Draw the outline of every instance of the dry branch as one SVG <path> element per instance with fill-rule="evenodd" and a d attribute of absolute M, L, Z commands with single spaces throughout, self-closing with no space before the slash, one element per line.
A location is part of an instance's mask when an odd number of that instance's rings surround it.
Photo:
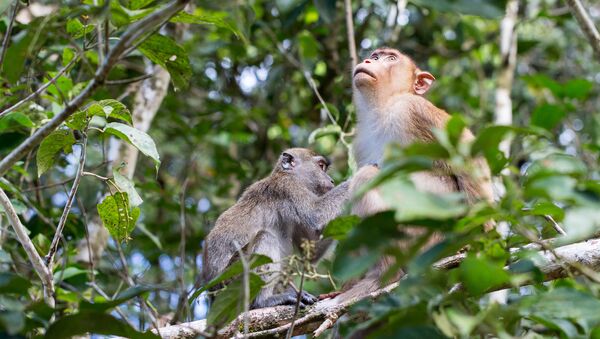
<path fill-rule="evenodd" d="M 551 251 L 539 251 L 539 244 L 532 244 L 510 252 L 514 252 L 524 249 L 538 251 L 531 259 L 534 263 L 546 276 L 547 281 L 565 277 L 570 273 L 565 270 L 565 266 L 583 266 L 587 269 L 596 271 L 600 270 L 600 239 L 592 239 L 585 241 L 559 247 Z M 337 304 L 333 299 L 323 300 L 306 310 L 295 322 L 294 335 L 306 334 L 308 333 L 319 334 L 334 324 L 337 318 L 345 313 L 347 309 L 361 300 L 374 299 L 395 289 L 401 284 L 397 282 L 387 286 L 364 297 L 351 299 L 341 304 Z M 260 337 L 282 335 L 289 329 L 294 310 L 293 306 L 278 306 L 249 311 L 247 316 L 251 332 L 247 337 Z M 160 328 L 160 334 L 162 338 L 176 339 L 181 338 L 191 338 L 200 335 L 206 336 L 207 325 L 205 320 L 196 321 Z M 448 269 L 456 267 L 466 257 L 465 253 L 439 260 L 433 267 L 440 269 Z M 223 338 L 236 336 L 244 317 L 240 316 L 229 325 L 219 331 L 216 337 Z"/>

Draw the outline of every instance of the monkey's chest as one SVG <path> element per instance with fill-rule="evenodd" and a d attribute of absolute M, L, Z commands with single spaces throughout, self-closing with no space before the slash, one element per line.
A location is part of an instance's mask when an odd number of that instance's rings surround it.
<path fill-rule="evenodd" d="M 405 145 L 411 142 L 407 139 L 401 131 L 374 130 L 370 131 L 366 127 L 361 130 L 357 131 L 357 136 L 354 143 L 354 154 L 359 167 L 370 164 L 377 164 L 381 165 L 386 147 L 391 144 L 398 144 Z"/>

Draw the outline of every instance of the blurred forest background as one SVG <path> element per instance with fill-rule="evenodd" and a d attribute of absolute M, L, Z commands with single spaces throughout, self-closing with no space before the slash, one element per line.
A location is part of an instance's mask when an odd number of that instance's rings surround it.
<path fill-rule="evenodd" d="M 459 163 L 468 156 L 484 154 L 497 178 L 499 204 L 468 209 L 454 198 L 437 199 L 415 192 L 412 204 L 397 203 L 398 213 L 363 222 L 343 216 L 325 232 L 341 241 L 335 260 L 322 263 L 304 287 L 313 294 L 331 292 L 345 280 L 358 276 L 383 253 L 394 254 L 414 272 L 397 290 L 374 301 L 356 304 L 334 330 L 343 337 L 360 328 L 376 329 L 375 337 L 437 337 L 483 335 L 502 337 L 600 337 L 600 259 L 578 263 L 556 256 L 557 275 L 546 273 L 540 253 L 522 248 L 528 243 L 556 247 L 593 238 L 600 226 L 599 150 L 600 146 L 600 47 L 596 51 L 570 8 L 578 1 L 540 0 L 400 0 L 396 1 L 276 0 L 164 2 L 156 0 L 1 1 L 0 142 L 0 187 L 4 193 L 0 216 L 0 336 L 36 336 L 61 337 L 89 332 L 135 337 L 152 328 L 207 318 L 206 294 L 197 295 L 203 239 L 220 213 L 233 204 L 246 187 L 269 173 L 281 150 L 293 146 L 312 148 L 334 160 L 330 173 L 337 183 L 349 178 L 356 167 L 350 154 L 355 120 L 351 94 L 352 45 L 360 61 L 378 46 L 397 47 L 438 78 L 427 98 L 454 116 L 453 127 L 441 132 L 438 147 L 393 148 L 390 172 L 402 175 L 440 157 Z M 397 221 L 420 223 L 447 233 L 447 241 L 427 252 L 393 253 L 389 249 Z M 238 296 L 226 302 L 208 322 L 220 328 L 241 312 Z M 431 268 L 432 263 L 468 245 L 470 254 L 458 268 L 448 271 Z M 473 145 L 458 145 L 455 128 L 468 125 L 478 137 Z M 480 234 L 481 221 L 490 216 L 503 224 L 504 234 Z M 582 1 L 593 25 L 600 26 L 600 4 Z M 490 302 L 487 291 L 509 287 L 507 303 Z M 17 232 L 8 209 L 14 209 L 27 232 Z M 383 184 L 398 189 L 392 175 Z M 353 316 L 366 311 L 369 321 Z M 361 254 L 351 253 L 354 248 L 366 248 Z M 590 253 L 575 248 L 582 258 Z"/>

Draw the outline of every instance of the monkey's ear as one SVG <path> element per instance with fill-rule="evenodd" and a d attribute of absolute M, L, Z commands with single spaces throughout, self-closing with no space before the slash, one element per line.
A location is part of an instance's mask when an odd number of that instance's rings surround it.
<path fill-rule="evenodd" d="M 296 164 L 294 157 L 290 154 L 286 152 L 283 152 L 281 156 L 281 165 L 284 170 L 288 170 L 294 167 Z"/>
<path fill-rule="evenodd" d="M 423 71 L 418 71 L 416 75 L 416 79 L 414 85 L 414 89 L 416 94 L 422 95 L 424 94 L 429 90 L 435 79 L 435 78 L 431 73 Z"/>

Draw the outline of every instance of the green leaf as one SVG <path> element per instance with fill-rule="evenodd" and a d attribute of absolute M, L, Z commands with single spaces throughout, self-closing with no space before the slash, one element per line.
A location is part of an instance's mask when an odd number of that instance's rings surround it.
<path fill-rule="evenodd" d="M 600 302 L 594 295 L 569 288 L 561 287 L 545 293 L 541 292 L 537 295 L 524 297 L 519 303 L 519 314 L 524 317 L 527 317 L 533 320 L 560 330 L 568 337 L 582 336 L 572 324 L 576 324 L 583 330 L 584 334 L 589 334 L 592 329 L 600 324 Z"/>
<path fill-rule="evenodd" d="M 154 160 L 157 172 L 160 164 L 160 158 L 154 142 L 149 135 L 139 130 L 127 125 L 121 123 L 113 122 L 106 125 L 105 132 L 116 136 L 134 146 L 144 154 Z"/>
<path fill-rule="evenodd" d="M 234 277 L 239 275 L 243 272 L 243 268 L 242 263 L 238 260 L 231 265 L 224 271 L 218 276 L 214 278 L 199 289 L 193 293 L 193 294 L 190 298 L 190 304 L 203 292 L 210 289 L 218 284 L 226 281 Z M 258 254 L 253 254 L 249 260 L 249 264 L 250 270 L 260 266 L 267 264 L 272 263 L 272 259 L 264 255 Z"/>
<path fill-rule="evenodd" d="M 5 332 L 10 335 L 15 335 L 19 333 L 25 326 L 25 317 L 23 312 L 15 311 L 8 311 L 2 310 L 0 313 L 0 332 Z"/>
<path fill-rule="evenodd" d="M 554 96 L 559 97 L 562 95 L 562 85 L 557 82 L 544 74 L 537 74 L 535 75 L 521 77 L 530 87 L 542 89 L 548 89 L 552 92 Z"/>
<path fill-rule="evenodd" d="M 71 61 L 72 61 L 75 56 L 75 52 L 70 48 L 64 48 L 63 51 L 62 58 L 62 62 L 63 66 L 65 66 Z"/>
<path fill-rule="evenodd" d="M 26 295 L 27 291 L 31 285 L 30 281 L 22 277 L 12 273 L 8 272 L 0 272 L 0 294 L 15 294 Z"/>
<path fill-rule="evenodd" d="M 460 275 L 465 287 L 466 287 L 470 294 L 478 296 L 490 290 L 491 288 L 499 286 L 508 282 L 510 277 L 508 273 L 503 269 L 503 265 L 495 263 L 483 257 L 476 257 L 469 255 L 460 265 Z"/>
<path fill-rule="evenodd" d="M 78 20 L 80 19 L 74 18 L 76 19 L 71 19 L 67 21 L 66 27 L 67 33 L 76 39 L 80 38 L 94 30 L 94 25 L 84 25 Z"/>
<path fill-rule="evenodd" d="M 144 41 L 138 48 L 141 52 L 153 62 L 161 66 L 167 70 L 171 76 L 176 89 L 184 89 L 188 87 L 189 81 L 192 71 L 186 51 L 171 38 L 158 34 L 154 34 Z"/>
<path fill-rule="evenodd" d="M 113 176 L 116 184 L 122 191 L 127 193 L 129 198 L 129 202 L 130 206 L 135 207 L 139 206 L 143 201 L 139 194 L 138 194 L 136 190 L 133 182 L 124 176 L 119 173 L 119 168 L 113 168 Z"/>
<path fill-rule="evenodd" d="M 68 127 L 74 130 L 85 131 L 87 128 L 90 118 L 85 111 L 80 111 L 75 113 L 68 118 L 65 123 Z"/>
<path fill-rule="evenodd" d="M 58 156 L 59 152 L 69 153 L 72 152 L 72 147 L 76 141 L 71 131 L 67 129 L 60 129 L 53 132 L 42 141 L 36 155 L 36 159 L 38 171 L 38 178 L 45 172 L 52 167 Z"/>
<path fill-rule="evenodd" d="M 218 294 L 213 303 L 207 317 L 207 323 L 210 325 L 215 325 L 228 323 L 234 319 L 239 314 L 243 311 L 244 290 L 243 279 L 240 278 L 233 281 L 226 286 L 225 289 Z M 263 280 L 257 274 L 251 273 L 249 275 L 249 288 L 250 290 L 249 297 L 250 303 L 255 298 L 264 284 Z"/>
<path fill-rule="evenodd" d="M 584 79 L 574 79 L 569 81 L 564 85 L 563 90 L 564 97 L 581 100 L 585 100 L 589 95 L 593 89 L 594 86 L 592 82 Z"/>
<path fill-rule="evenodd" d="M 532 125 L 541 127 L 550 130 L 554 129 L 561 121 L 566 115 L 566 112 L 563 107 L 546 103 L 542 105 L 537 107 L 532 114 L 531 121 Z"/>
<path fill-rule="evenodd" d="M 70 266 L 72 267 L 68 267 L 63 270 L 56 271 L 53 275 L 53 279 L 55 283 L 58 283 L 59 279 L 64 280 L 80 275 L 87 274 L 88 272 L 87 270 L 79 269 L 81 268 L 74 267 Z"/>
<path fill-rule="evenodd" d="M 144 286 L 135 286 L 125 290 L 121 292 L 115 297 L 111 300 L 108 300 L 100 296 L 97 296 L 93 303 L 83 300 L 80 303 L 80 310 L 106 311 L 115 307 L 133 298 L 147 293 L 148 292 L 158 290 L 154 287 Z"/>
<path fill-rule="evenodd" d="M 105 99 L 97 102 L 89 106 L 87 110 L 90 116 L 100 116 L 106 118 L 118 119 L 126 122 L 130 125 L 132 125 L 132 118 L 131 113 L 124 104 L 116 100 L 110 99 Z"/>
<path fill-rule="evenodd" d="M 313 35 L 309 31 L 305 30 L 299 33 L 297 38 L 298 40 L 300 54 L 302 61 L 309 64 L 312 64 L 317 61 L 315 60 L 318 56 L 319 52 L 319 45 Z"/>
<path fill-rule="evenodd" d="M 237 26 L 235 22 L 228 18 L 229 13 L 225 12 L 218 12 L 208 11 L 199 7 L 193 14 L 185 12 L 180 12 L 171 18 L 170 22 L 176 23 L 197 24 L 204 24 L 213 25 L 217 27 L 226 29 L 233 33 L 238 38 L 242 40 L 246 44 L 248 43 L 246 38 L 239 28 Z"/>
<path fill-rule="evenodd" d="M 342 216 L 335 219 L 329 222 L 326 226 L 323 232 L 323 236 L 331 238 L 338 240 L 344 239 L 348 233 L 357 225 L 359 224 L 361 220 L 358 216 L 351 215 L 349 216 Z"/>
<path fill-rule="evenodd" d="M 6 130 L 15 126 L 21 126 L 26 128 L 30 128 L 34 127 L 34 123 L 32 121 L 28 116 L 23 113 L 19 112 L 12 112 L 0 117 L 0 132 Z"/>
<path fill-rule="evenodd" d="M 137 10 L 145 7 L 152 3 L 155 0 L 125 0 L 124 3 L 125 6 L 129 9 L 133 10 Z"/>
<path fill-rule="evenodd" d="M 140 213 L 139 208 L 135 207 L 132 210 L 129 205 L 128 195 L 124 192 L 118 192 L 106 197 L 101 203 L 97 205 L 97 209 L 104 226 L 108 229 L 109 233 L 119 242 L 130 239 L 130 234 L 133 230 Z"/>
<path fill-rule="evenodd" d="M 158 339 L 161 337 L 149 332 L 143 333 L 137 331 L 126 323 L 117 319 L 110 315 L 102 312 L 83 311 L 75 314 L 64 316 L 59 319 L 50 326 L 47 331 L 45 337 L 47 339 L 60 339 L 67 338 L 88 333 L 121 336 L 121 337 L 145 339 L 146 338 Z"/>
<path fill-rule="evenodd" d="M 463 202 L 464 198 L 461 194 L 456 193 L 440 194 L 425 192 L 418 190 L 411 181 L 404 178 L 399 178 L 383 183 L 379 188 L 382 194 L 384 201 L 392 208 L 396 210 L 396 221 L 410 221 L 416 219 L 434 219 L 441 220 L 461 216 L 466 212 L 466 206 Z"/>

